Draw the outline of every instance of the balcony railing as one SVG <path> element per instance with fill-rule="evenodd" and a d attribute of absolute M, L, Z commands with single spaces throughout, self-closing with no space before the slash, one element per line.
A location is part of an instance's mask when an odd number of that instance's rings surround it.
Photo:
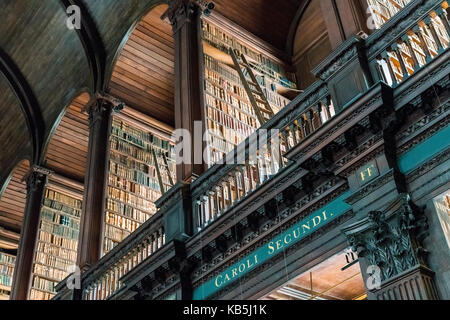
<path fill-rule="evenodd" d="M 165 235 L 163 221 L 163 211 L 161 210 L 154 215 L 139 228 L 112 250 L 103 257 L 86 272 L 81 275 L 81 282 L 83 283 L 82 300 L 106 300 L 122 287 L 121 278 L 147 258 L 151 257 L 154 253 L 164 246 L 165 242 Z M 61 293 L 64 287 L 67 280 L 63 280 L 56 289 Z M 58 295 L 54 298 L 58 299 Z"/>
<path fill-rule="evenodd" d="M 415 11 L 417 5 L 421 1 L 412 1 L 405 9 L 395 16 L 379 30 L 366 40 L 366 46 L 370 49 L 368 53 L 369 62 L 377 69 L 382 80 L 393 87 L 397 86 L 445 51 L 449 47 L 450 39 L 450 28 L 447 11 L 448 5 L 448 1 L 427 1 L 422 7 L 423 13 L 420 17 L 409 24 L 405 17 L 415 15 L 422 12 Z M 393 34 L 393 27 L 399 25 L 402 27 L 400 31 Z"/>
<path fill-rule="evenodd" d="M 321 82 L 316 82 L 283 109 L 225 157 L 223 163 L 217 164 L 211 168 L 191 185 L 195 231 L 199 232 L 234 206 L 243 201 L 253 192 L 285 168 L 289 164 L 284 156 L 288 151 L 319 128 L 335 114 L 334 108 L 325 83 Z"/>
<path fill-rule="evenodd" d="M 309 137 L 340 112 L 336 110 L 326 81 L 318 80 L 247 139 L 225 158 L 223 164 L 216 164 L 190 185 L 192 204 L 193 233 L 199 233 L 239 203 L 243 202 L 259 188 L 288 168 L 291 163 L 285 156 Z M 411 2 L 400 12 L 364 41 L 363 48 L 371 76 L 375 80 L 382 80 L 395 88 L 420 69 L 448 50 L 450 30 L 446 11 L 448 7 L 447 1 L 437 0 L 417 0 Z M 111 298 L 123 285 L 121 281 L 129 272 L 145 260 L 148 266 L 153 258 L 160 259 L 157 253 L 165 244 L 164 216 L 170 208 L 163 206 L 156 214 L 86 272 L 82 274 L 82 298 L 88 300 L 99 300 Z M 62 298 L 67 295 L 63 280 L 56 289 L 60 292 L 55 298 Z M 335 56 L 340 53 L 333 52 L 331 56 Z M 346 107 L 341 105 L 340 110 Z"/>

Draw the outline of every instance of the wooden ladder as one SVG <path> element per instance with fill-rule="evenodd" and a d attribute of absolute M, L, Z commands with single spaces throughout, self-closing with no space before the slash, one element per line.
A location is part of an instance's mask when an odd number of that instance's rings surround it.
<path fill-rule="evenodd" d="M 166 192 L 163 181 L 161 173 L 160 162 L 159 164 L 157 156 L 155 151 L 156 150 L 152 148 L 152 152 L 154 160 L 157 175 L 158 181 L 160 186 L 161 194 L 164 194 Z M 170 167 L 166 156 L 165 153 L 162 153 L 163 161 L 164 162 L 163 166 L 167 172 L 168 179 L 169 181 L 169 185 L 172 187 L 174 184 L 171 171 L 170 172 Z"/>
<path fill-rule="evenodd" d="M 261 125 L 263 125 L 267 120 L 264 114 L 267 114 L 270 118 L 274 116 L 274 113 L 265 95 L 257 81 L 257 80 L 252 70 L 252 68 L 247 61 L 244 54 L 240 54 L 238 50 L 231 49 L 230 47 L 229 51 L 236 69 L 242 82 L 251 104 Z M 244 68 L 250 77 L 250 82 L 247 78 L 242 69 Z M 258 103 L 262 104 L 265 108 L 263 109 Z"/>

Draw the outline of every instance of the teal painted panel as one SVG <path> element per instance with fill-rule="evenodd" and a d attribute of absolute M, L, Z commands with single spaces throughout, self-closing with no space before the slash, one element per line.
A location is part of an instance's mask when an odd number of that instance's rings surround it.
<path fill-rule="evenodd" d="M 350 195 L 350 191 L 348 191 L 320 209 L 315 211 L 280 235 L 279 235 L 263 246 L 260 247 L 250 254 L 235 264 L 231 266 L 224 271 L 194 290 L 194 300 L 201 300 L 208 297 L 217 291 L 225 287 L 245 274 L 282 252 L 287 248 L 309 235 L 350 210 L 352 207 L 343 201 Z"/>
<path fill-rule="evenodd" d="M 399 167 L 402 173 L 406 173 L 414 169 L 425 162 L 432 157 L 438 153 L 450 147 L 450 126 L 448 126 L 436 133 L 426 140 L 414 147 L 406 153 L 399 158 Z"/>

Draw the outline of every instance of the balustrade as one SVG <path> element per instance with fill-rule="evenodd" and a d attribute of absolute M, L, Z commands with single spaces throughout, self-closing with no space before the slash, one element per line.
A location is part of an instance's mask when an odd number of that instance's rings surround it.
<path fill-rule="evenodd" d="M 92 274 L 83 275 L 83 300 L 105 300 L 109 298 L 122 287 L 121 278 L 146 259 L 150 257 L 165 244 L 165 240 L 164 227 L 162 226 L 157 229 L 150 232 L 141 240 L 132 245 L 130 250 L 118 258 L 117 257 L 115 262 L 111 261 L 109 266 L 105 267 L 100 263 L 98 268 L 105 270 L 96 275 L 94 268 Z M 123 245 L 121 242 L 118 247 L 103 257 L 99 262 L 104 260 L 108 261 L 110 257 L 116 255 Z"/>
<path fill-rule="evenodd" d="M 192 183 L 194 222 L 198 233 L 234 206 L 238 204 L 286 167 L 287 159 L 283 156 L 289 151 L 317 130 L 326 122 L 332 118 L 336 113 L 330 96 L 327 92 L 327 88 L 324 84 L 316 83 L 311 90 L 301 95 L 255 133 L 224 158 L 224 163 L 215 165 L 203 176 L 208 177 L 208 172 L 215 177 L 209 180 L 209 186 L 203 178 Z M 293 119 L 285 124 L 284 118 Z M 314 102 L 308 103 L 312 96 Z"/>
<path fill-rule="evenodd" d="M 428 63 L 434 59 L 449 47 L 450 39 L 450 30 L 447 12 L 448 4 L 444 1 L 437 4 L 434 9 L 427 13 L 412 27 L 398 35 L 377 57 L 378 69 L 383 80 L 390 85 L 395 87 L 401 83 Z"/>

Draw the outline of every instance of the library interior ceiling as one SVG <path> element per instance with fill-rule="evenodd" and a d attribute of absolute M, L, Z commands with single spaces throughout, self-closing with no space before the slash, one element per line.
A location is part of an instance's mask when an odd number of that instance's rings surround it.
<path fill-rule="evenodd" d="M 174 127 L 174 40 L 170 23 L 160 18 L 167 7 L 166 1 L 154 0 L 106 1 L 70 1 L 80 5 L 83 16 L 84 33 L 69 29 L 64 25 L 67 18 L 65 1 L 1 1 L 0 10 L 5 19 L 0 26 L 0 90 L 2 94 L 0 98 L 0 138 L 2 150 L 0 154 L 0 187 L 4 186 L 5 190 L 0 190 L 5 195 L 0 204 L 1 215 L 0 226 L 19 233 L 23 216 L 18 213 L 25 202 L 26 185 L 24 179 L 30 163 L 41 163 L 58 174 L 82 183 L 84 179 L 88 146 L 88 118 L 83 109 L 95 92 L 107 92 L 123 101 L 132 108 L 158 120 L 170 127 Z M 289 34 L 295 34 L 302 9 L 310 1 L 300 0 L 274 1 L 248 0 L 244 11 L 240 1 L 216 0 L 214 14 L 254 36 L 261 39 L 273 53 L 285 58 Z"/>

